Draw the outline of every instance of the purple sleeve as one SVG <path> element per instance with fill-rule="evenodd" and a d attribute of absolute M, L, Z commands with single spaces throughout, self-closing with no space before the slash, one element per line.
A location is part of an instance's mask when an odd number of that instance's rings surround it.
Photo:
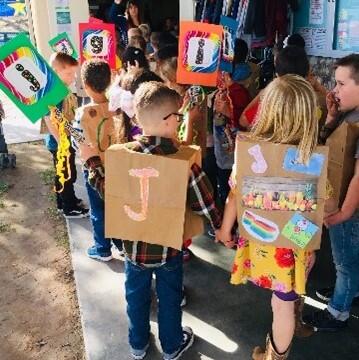
<path fill-rule="evenodd" d="M 132 141 L 133 140 L 135 136 L 142 135 L 142 129 L 139 127 L 135 125 L 133 126 L 132 127 L 130 133 L 130 137 L 131 137 L 130 141 Z"/>

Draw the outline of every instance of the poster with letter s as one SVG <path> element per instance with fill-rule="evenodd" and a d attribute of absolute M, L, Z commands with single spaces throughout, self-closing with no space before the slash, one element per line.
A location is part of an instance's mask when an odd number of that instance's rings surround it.
<path fill-rule="evenodd" d="M 80 59 L 81 63 L 94 58 L 106 61 L 112 69 L 116 69 L 116 44 L 115 25 L 111 24 L 95 22 L 91 22 L 87 23 L 79 23 L 80 49 Z"/>

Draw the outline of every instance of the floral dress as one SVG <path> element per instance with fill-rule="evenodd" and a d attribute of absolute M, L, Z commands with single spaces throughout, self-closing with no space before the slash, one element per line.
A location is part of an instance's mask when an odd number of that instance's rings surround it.
<path fill-rule="evenodd" d="M 244 284 L 250 281 L 258 286 L 276 291 L 286 293 L 294 291 L 298 294 L 304 294 L 307 276 L 314 259 L 314 251 L 309 251 L 283 248 L 262 244 L 239 237 L 236 253 L 232 270 L 231 283 L 235 285 Z M 234 177 L 232 175 L 230 181 L 231 192 L 235 194 L 236 192 Z"/>

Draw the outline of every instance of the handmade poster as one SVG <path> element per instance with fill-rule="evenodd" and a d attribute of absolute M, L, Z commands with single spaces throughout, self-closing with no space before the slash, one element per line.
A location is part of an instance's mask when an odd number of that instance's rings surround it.
<path fill-rule="evenodd" d="M 174 248 L 181 250 L 184 240 L 203 232 L 203 223 L 201 218 L 193 214 L 186 206 L 187 191 L 190 168 L 194 162 L 200 164 L 200 152 L 198 147 L 192 146 L 184 146 L 175 154 L 167 156 L 151 155 L 130 151 L 122 145 L 113 145 L 106 152 L 105 160 L 106 176 L 105 211 L 105 237 L 119 238 L 134 241 L 140 240 L 145 242 Z"/>
<path fill-rule="evenodd" d="M 309 220 L 305 218 L 300 214 L 296 213 L 283 228 L 282 235 L 291 241 L 296 245 L 303 249 L 306 247 L 313 237 L 318 230 L 318 226 L 314 224 Z"/>
<path fill-rule="evenodd" d="M 112 70 L 116 68 L 116 44 L 115 25 L 111 24 L 94 22 L 79 24 L 80 42 L 80 53 L 81 63 L 87 60 L 95 58 L 107 61 Z"/>
<path fill-rule="evenodd" d="M 219 25 L 183 21 L 180 25 L 179 54 L 177 72 L 177 82 L 183 84 L 191 84 L 210 86 L 216 86 L 218 74 L 219 64 L 221 53 L 221 46 L 223 31 L 223 27 Z"/>
<path fill-rule="evenodd" d="M 239 22 L 229 17 L 221 16 L 220 25 L 224 26 L 223 27 L 222 54 L 220 64 L 220 70 L 230 73 L 233 71 L 234 49 L 235 45 L 236 33 L 239 26 Z"/>
<path fill-rule="evenodd" d="M 316 148 L 308 164 L 309 172 L 304 165 L 298 163 L 295 157 L 289 169 L 285 166 L 288 154 L 296 153 L 296 147 L 282 144 L 273 144 L 266 142 L 256 142 L 244 140 L 243 137 L 237 136 L 235 158 L 237 197 L 237 209 L 239 229 L 241 236 L 253 241 L 279 247 L 308 249 L 312 250 L 319 249 L 320 245 L 325 202 L 328 159 L 328 147 L 322 146 Z M 312 171 L 312 162 L 319 156 L 323 158 L 323 162 L 316 162 L 317 171 Z"/>
<path fill-rule="evenodd" d="M 329 147 L 328 179 L 334 190 L 334 204 L 336 208 L 341 206 L 345 198 L 349 184 L 353 176 L 354 172 L 355 160 L 354 155 L 356 151 L 356 145 L 359 138 L 359 123 L 348 124 L 347 122 L 343 122 L 329 137 L 326 142 Z"/>
<path fill-rule="evenodd" d="M 49 41 L 50 46 L 54 52 L 60 52 L 65 53 L 71 56 L 76 59 L 78 58 L 78 55 L 74 46 L 67 33 L 65 32 L 58 35 L 54 38 Z"/>
<path fill-rule="evenodd" d="M 69 91 L 67 88 L 33 46 L 26 35 L 20 34 L 15 38 L 6 43 L 0 50 L 0 88 L 10 99 L 25 115 L 30 121 L 34 123 L 49 112 L 49 106 L 56 105 L 68 95 Z"/>
<path fill-rule="evenodd" d="M 92 144 L 96 148 L 97 148 L 102 161 L 104 164 L 105 156 L 105 152 L 109 146 L 115 143 L 115 136 L 114 121 L 113 116 L 116 113 L 108 111 L 108 103 L 102 103 L 104 104 L 91 105 L 91 104 L 84 106 L 86 107 L 81 108 L 82 114 L 81 126 L 83 130 L 83 134 L 87 142 Z"/>

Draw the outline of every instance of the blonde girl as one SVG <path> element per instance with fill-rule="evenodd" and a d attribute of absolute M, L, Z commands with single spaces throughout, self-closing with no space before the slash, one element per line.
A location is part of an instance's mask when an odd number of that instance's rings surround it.
<path fill-rule="evenodd" d="M 263 245 L 249 241 L 241 237 L 238 242 L 232 274 L 231 283 L 236 285 L 246 283 L 248 280 L 261 287 L 271 289 L 273 293 L 271 304 L 273 313 L 272 334 L 267 336 L 266 350 L 256 347 L 253 353 L 253 359 L 258 360 L 274 359 L 278 360 L 287 359 L 294 332 L 304 332 L 304 336 L 311 333 L 310 328 L 303 328 L 300 315 L 296 324 L 295 313 L 295 303 L 299 303 L 299 296 L 305 293 L 306 278 L 314 260 L 314 253 L 309 251 L 278 248 L 268 245 Z M 299 156 L 298 161 L 303 164 L 307 163 L 317 143 L 318 128 L 316 95 L 311 85 L 302 77 L 295 75 L 284 75 L 270 83 L 263 93 L 257 122 L 249 135 L 250 139 L 258 141 L 267 141 L 271 143 L 297 145 Z M 237 217 L 235 179 L 232 173 L 231 182 L 231 191 L 227 199 L 222 226 L 216 238 L 230 248 L 234 245 L 231 235 L 231 231 Z"/>

